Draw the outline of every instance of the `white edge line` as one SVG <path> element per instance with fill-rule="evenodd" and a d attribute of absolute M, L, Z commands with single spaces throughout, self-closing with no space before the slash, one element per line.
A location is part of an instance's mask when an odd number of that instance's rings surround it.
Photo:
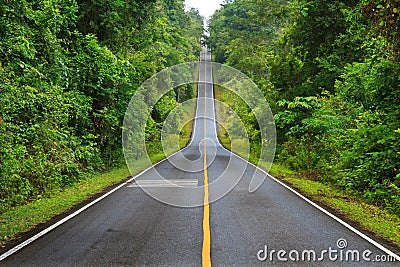
<path fill-rule="evenodd" d="M 268 177 L 285 188 L 293 193 L 322 212 L 326 215 L 330 217 L 348 229 L 373 245 L 384 252 L 393 257 L 398 261 L 400 261 L 400 256 L 385 247 L 379 243 L 363 233 L 336 216 L 317 204 L 312 201 L 303 195 L 273 176 L 268 173 L 264 170 L 250 162 L 245 160 L 240 156 L 235 153 L 228 150 L 222 146 L 221 147 L 225 150 L 229 152 L 237 157 L 242 160 L 243 160 L 255 168 L 259 170 L 264 173 Z"/>
<path fill-rule="evenodd" d="M 181 149 L 155 164 L 150 166 L 121 184 L 115 188 L 96 199 L 86 205 L 68 216 L 62 219 L 45 229 L 28 239 L 12 248 L 6 252 L 0 255 L 0 262 L 28 245 L 38 239 L 45 235 L 59 226 L 63 224 L 78 215 L 92 206 L 126 185 L 130 183 L 143 174 L 153 168 L 172 157 L 183 150 L 187 147 Z M 193 127 L 192 137 L 188 145 L 189 146 L 193 142 L 195 127 Z M 194 120 L 194 126 L 196 126 L 196 122 L 198 106 L 196 102 L 196 114 Z M 199 69 L 199 77 L 200 75 L 200 67 Z M 202 61 L 200 56 L 200 62 Z"/>
<path fill-rule="evenodd" d="M 0 261 L 1 261 L 20 250 L 31 243 L 48 233 L 59 226 L 63 224 L 84 211 L 98 202 L 105 198 L 134 180 L 149 170 L 160 164 L 184 149 L 181 149 L 166 158 L 151 166 L 139 173 L 120 185 L 91 202 L 86 205 L 78 210 L 35 235 L 4 253 L 0 257 Z M 276 178 L 271 175 L 259 167 L 248 161 L 245 161 L 249 164 L 263 172 L 267 176 L 299 197 L 339 223 L 347 228 L 364 239 L 389 255 L 394 257 L 398 261 L 400 261 L 400 257 L 396 254 L 382 245 L 361 232 L 339 218 L 326 210 L 312 201 L 295 190 Z M 238 155 L 228 150 L 221 145 L 221 148 L 227 151 L 236 156 L 242 160 L 245 160 Z M 190 144 L 194 140 L 191 140 Z M 196 112 L 197 114 L 197 107 Z"/>
<path fill-rule="evenodd" d="M 218 138 L 217 139 L 219 144 L 221 148 L 234 155 L 242 160 L 243 160 L 255 168 L 263 172 L 268 177 L 282 186 L 296 195 L 322 212 L 326 215 L 330 217 L 348 229 L 370 243 L 376 247 L 389 255 L 393 257 L 398 261 L 400 261 L 400 256 L 385 247 L 379 243 L 363 233 L 355 228 L 336 216 L 317 204 L 312 201 L 303 195 L 284 183 L 267 172 L 249 161 L 246 160 L 237 154 L 227 149 L 221 145 Z M 215 115 L 215 107 L 214 102 L 215 100 L 214 93 L 212 96 L 214 100 L 213 102 L 214 114 L 214 121 L 216 120 Z M 216 128 L 216 124 L 215 126 L 216 136 L 218 137 Z M 211 74 L 212 76 L 212 71 Z"/>
<path fill-rule="evenodd" d="M 28 239 L 14 247 L 9 250 L 1 255 L 0 256 L 0 261 L 1 261 L 20 250 L 31 243 L 45 235 L 59 226 L 63 224 L 78 215 L 92 206 L 102 200 L 116 191 L 130 183 L 143 174 L 153 168 L 165 161 L 176 154 L 182 150 L 181 149 L 162 160 L 142 171 L 121 184 L 115 188 L 96 199 L 86 205 L 73 213 L 62 219 Z"/>
<path fill-rule="evenodd" d="M 76 216 L 95 204 L 108 196 L 122 187 L 126 185 L 127 182 L 125 182 L 122 184 L 110 191 L 93 201 L 76 211 L 68 216 L 64 218 L 47 228 L 23 242 L 13 248 L 1 255 L 0 256 L 0 261 L 4 259 L 28 245 L 46 234 L 64 223 Z"/>
<path fill-rule="evenodd" d="M 193 129 L 190 141 L 189 142 L 185 148 L 191 146 L 194 141 L 195 134 L 197 125 L 198 113 L 199 113 L 198 111 L 200 98 L 199 93 L 200 95 L 200 83 L 202 82 L 201 79 L 201 65 L 202 61 L 204 64 L 206 60 L 205 54 L 206 56 L 206 52 L 202 53 L 204 56 L 203 61 L 200 54 L 199 69 L 199 71 L 197 83 L 197 95 L 196 108 L 193 126 Z M 203 83 L 206 83 L 206 81 L 203 81 Z"/>

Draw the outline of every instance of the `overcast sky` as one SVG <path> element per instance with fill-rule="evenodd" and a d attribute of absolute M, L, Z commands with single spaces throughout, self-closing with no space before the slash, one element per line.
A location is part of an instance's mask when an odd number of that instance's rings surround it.
<path fill-rule="evenodd" d="M 200 14 L 208 19 L 215 11 L 216 10 L 220 8 L 220 4 L 221 4 L 225 1 L 223 0 L 186 0 L 185 3 L 187 8 L 192 8 L 190 7 L 198 8 L 200 12 Z"/>

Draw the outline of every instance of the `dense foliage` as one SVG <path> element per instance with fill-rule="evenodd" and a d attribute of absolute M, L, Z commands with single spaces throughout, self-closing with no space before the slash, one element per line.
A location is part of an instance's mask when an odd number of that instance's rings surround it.
<path fill-rule="evenodd" d="M 369 201 L 386 207 L 400 215 L 400 62 L 399 45 L 400 35 L 399 0 L 290 0 L 236 0 L 227 2 L 214 15 L 210 21 L 210 37 L 208 41 L 214 52 L 215 59 L 237 68 L 251 77 L 259 86 L 274 111 L 278 130 L 278 160 L 297 170 L 306 172 L 313 178 L 332 183 Z"/>
<path fill-rule="evenodd" d="M 142 82 L 166 66 L 196 60 L 200 52 L 200 40 L 203 30 L 203 19 L 195 9 L 185 12 L 183 0 L 113 0 L 109 1 L 75 0 L 23 0 L 19 1 L 4 0 L 0 4 L 0 211 L 13 205 L 20 204 L 45 195 L 52 190 L 58 190 L 84 178 L 89 172 L 107 169 L 119 163 L 122 157 L 121 134 L 122 120 L 129 100 Z M 162 100 L 172 106 L 192 96 L 192 86 L 174 91 Z M 150 141 L 161 125 L 151 122 L 148 131 Z M 153 111 L 155 121 L 165 116 L 165 108 Z"/>

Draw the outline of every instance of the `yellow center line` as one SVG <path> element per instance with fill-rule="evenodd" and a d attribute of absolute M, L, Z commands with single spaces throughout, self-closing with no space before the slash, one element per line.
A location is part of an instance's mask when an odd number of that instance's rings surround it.
<path fill-rule="evenodd" d="M 207 159 L 206 152 L 207 154 L 206 139 L 206 93 L 206 52 L 204 52 L 204 62 L 203 60 L 204 68 L 204 203 L 203 226 L 203 236 L 202 259 L 202 266 L 211 266 L 211 253 L 210 248 L 211 244 L 210 231 L 210 214 L 209 199 L 208 176 L 207 163 Z"/>

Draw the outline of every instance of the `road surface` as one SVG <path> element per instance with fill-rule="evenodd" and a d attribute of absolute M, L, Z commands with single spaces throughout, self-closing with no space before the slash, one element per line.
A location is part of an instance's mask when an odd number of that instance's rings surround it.
<path fill-rule="evenodd" d="M 202 59 L 199 76 L 204 78 L 206 83 L 199 83 L 197 109 L 193 135 L 190 145 L 180 153 L 173 156 L 177 163 L 183 155 L 189 159 L 194 160 L 201 171 L 189 172 L 178 169 L 167 160 L 163 161 L 139 176 L 136 180 L 145 181 L 143 185 L 166 195 L 171 202 L 184 203 L 189 199 L 195 203 L 200 201 L 206 205 L 189 208 L 175 207 L 156 200 L 147 194 L 133 182 L 124 184 L 109 195 L 34 241 L 2 260 L 0 266 L 203 266 L 318 266 L 398 266 L 398 263 L 379 263 L 375 261 L 386 257 L 388 251 L 366 239 L 359 234 L 272 178 L 268 177 L 261 187 L 251 195 L 248 191 L 250 180 L 255 170 L 253 166 L 222 148 L 217 139 L 214 108 L 211 61 L 211 55 L 204 49 L 202 53 Z M 226 196 L 210 204 L 210 200 L 219 192 L 219 186 L 207 187 L 218 177 L 223 176 L 228 184 L 230 176 L 244 166 L 245 172 L 242 179 Z M 155 180 L 157 172 L 166 178 L 185 185 L 206 185 L 201 190 L 194 193 L 179 191 Z M 217 157 L 206 159 L 208 155 L 215 152 Z M 356 254 L 361 258 L 358 262 Z"/>

